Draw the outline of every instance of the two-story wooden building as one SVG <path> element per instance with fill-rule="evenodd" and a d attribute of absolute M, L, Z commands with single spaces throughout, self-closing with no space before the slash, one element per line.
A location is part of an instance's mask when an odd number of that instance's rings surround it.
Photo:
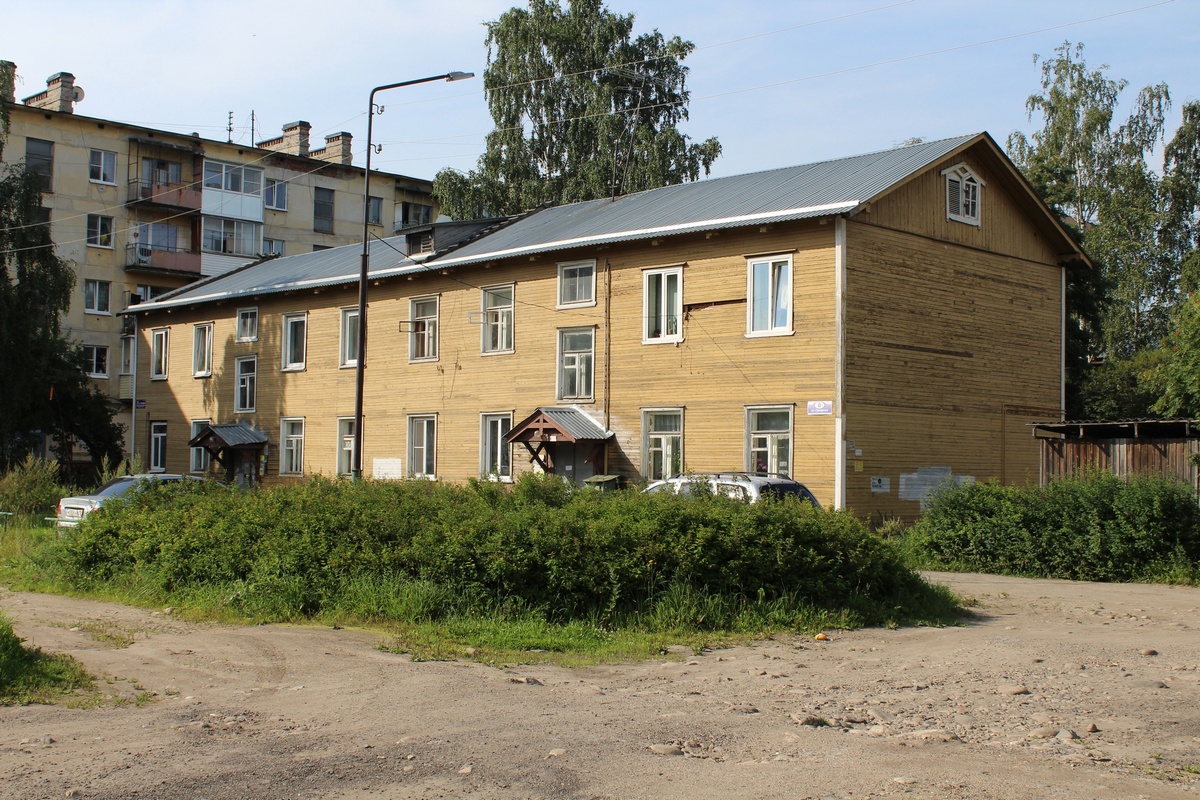
<path fill-rule="evenodd" d="M 579 480 L 600 472 L 643 480 L 688 471 L 738 470 L 789 474 L 805 482 L 824 503 L 868 514 L 913 517 L 927 489 L 944 480 L 1038 480 L 1038 448 L 1026 423 L 1057 417 L 1063 404 L 1065 265 L 1087 259 L 988 134 L 977 134 L 820 163 L 673 186 L 631 195 L 533 211 L 443 243 L 438 226 L 372 245 L 362 463 L 367 476 L 463 480 L 540 468 Z M 347 247 L 270 261 L 190 286 L 131 309 L 139 324 L 137 441 L 151 468 L 184 472 L 208 469 L 209 452 L 188 444 L 210 424 L 241 423 L 243 448 L 261 443 L 266 479 L 349 473 L 354 436 L 358 248 Z"/>

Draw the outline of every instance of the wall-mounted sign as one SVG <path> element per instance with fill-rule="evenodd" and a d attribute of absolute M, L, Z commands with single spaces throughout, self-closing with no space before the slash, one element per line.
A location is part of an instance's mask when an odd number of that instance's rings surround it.
<path fill-rule="evenodd" d="M 135 402 L 135 408 L 139 410 L 144 410 L 146 407 L 146 399 L 137 399 Z"/>
<path fill-rule="evenodd" d="M 890 477 L 874 476 L 870 478 L 870 487 L 872 493 L 890 493 Z"/>
<path fill-rule="evenodd" d="M 807 415 L 832 415 L 833 411 L 833 401 L 829 400 L 821 400 L 813 401 L 811 400 L 807 402 Z"/>

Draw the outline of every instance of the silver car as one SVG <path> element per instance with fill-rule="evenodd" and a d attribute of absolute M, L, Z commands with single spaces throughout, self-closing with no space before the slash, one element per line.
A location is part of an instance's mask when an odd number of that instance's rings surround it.
<path fill-rule="evenodd" d="M 697 473 L 677 476 L 651 483 L 643 491 L 649 493 L 665 492 L 686 495 L 694 493 L 698 489 L 703 492 L 722 495 L 748 502 L 756 502 L 767 496 L 780 499 L 786 496 L 794 496 L 811 503 L 816 509 L 821 509 L 821 505 L 811 491 L 800 482 L 781 476 L 737 472 Z"/>
<path fill-rule="evenodd" d="M 74 527 L 87 516 L 112 498 L 122 496 L 134 489 L 152 482 L 175 482 L 194 478 L 177 474 L 155 473 L 143 473 L 141 474 L 120 476 L 104 484 L 92 494 L 63 498 L 59 501 L 55 523 L 56 527 Z"/>

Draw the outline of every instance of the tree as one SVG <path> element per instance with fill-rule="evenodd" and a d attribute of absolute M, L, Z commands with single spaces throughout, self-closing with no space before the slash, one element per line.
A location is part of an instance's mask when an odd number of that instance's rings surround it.
<path fill-rule="evenodd" d="M 602 0 L 568 0 L 565 10 L 557 0 L 529 0 L 528 8 L 514 7 L 487 25 L 488 66 L 484 74 L 484 91 L 495 126 L 475 170 L 465 173 L 448 169 L 436 174 L 433 191 L 445 213 L 460 218 L 519 213 L 545 203 L 572 203 L 689 181 L 707 173 L 722 149 L 715 137 L 695 144 L 676 127 L 688 118 L 687 68 L 680 63 L 695 47 L 677 36 L 667 39 L 658 30 L 632 37 L 634 16 L 615 14 L 605 8 Z"/>
<path fill-rule="evenodd" d="M 41 185 L 38 177 L 21 165 L 0 168 L 0 388 L 0 470 L 20 460 L 35 448 L 42 432 L 53 436 L 60 460 L 68 457 L 73 442 L 82 441 L 97 464 L 103 456 L 119 461 L 122 428 L 113 421 L 107 397 L 90 384 L 86 376 L 82 351 L 63 334 L 60 317 L 67 311 L 76 278 L 70 265 L 56 255 L 47 225 L 39 224 Z M 0 164 L 9 128 L 8 100 L 0 100 Z M 0 61 L 0 85 L 12 85 L 11 65 Z"/>

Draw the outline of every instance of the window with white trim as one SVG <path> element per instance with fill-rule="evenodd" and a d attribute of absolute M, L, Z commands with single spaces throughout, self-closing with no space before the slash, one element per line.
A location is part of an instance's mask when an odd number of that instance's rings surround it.
<path fill-rule="evenodd" d="M 683 474 L 683 440 L 682 431 L 683 409 L 656 409 L 643 411 L 643 455 L 644 475 L 647 480 L 661 480 Z"/>
<path fill-rule="evenodd" d="M 239 342 L 252 342 L 258 339 L 258 308 L 244 308 L 237 311 L 237 319 L 236 340 Z"/>
<path fill-rule="evenodd" d="M 150 426 L 150 472 L 166 472 L 166 457 L 167 423 L 162 421 L 151 421 Z"/>
<path fill-rule="evenodd" d="M 948 219 L 976 226 L 980 226 L 980 189 L 983 183 L 966 164 L 959 164 L 941 172 L 946 178 L 946 206 Z"/>
<path fill-rule="evenodd" d="M 747 407 L 746 412 L 746 435 L 747 471 L 758 474 L 768 474 L 790 477 L 792 457 L 792 406 L 776 406 L 772 407 Z"/>
<path fill-rule="evenodd" d="M 296 476 L 303 475 L 304 434 L 304 418 L 282 418 L 281 423 L 281 432 L 280 436 L 281 448 L 279 474 Z"/>
<path fill-rule="evenodd" d="M 437 418 L 435 414 L 427 416 L 409 416 L 408 421 L 408 449 L 409 467 L 408 474 L 412 477 L 432 479 L 436 477 L 436 436 Z"/>
<path fill-rule="evenodd" d="M 205 188 L 257 196 L 261 195 L 263 170 L 259 169 L 209 160 L 205 160 L 203 186 Z"/>
<path fill-rule="evenodd" d="M 262 227 L 259 223 L 205 216 L 202 225 L 202 250 L 207 252 L 246 256 L 255 256 L 261 252 L 261 239 Z"/>
<path fill-rule="evenodd" d="M 594 369 L 594 328 L 560 329 L 558 333 L 558 366 L 557 399 L 561 401 L 591 401 L 593 397 Z"/>
<path fill-rule="evenodd" d="M 343 308 L 341 312 L 341 317 L 339 355 L 339 366 L 344 367 L 356 367 L 359 349 L 358 345 L 359 329 L 359 312 L 357 308 Z"/>
<path fill-rule="evenodd" d="M 284 255 L 285 245 L 284 240 L 268 238 L 264 238 L 263 241 L 262 253 L 265 255 Z"/>
<path fill-rule="evenodd" d="M 504 438 L 512 428 L 512 413 L 498 413 L 496 414 L 482 414 L 481 419 L 481 454 L 480 474 L 482 478 L 507 482 L 512 479 L 511 460 L 511 446 Z"/>
<path fill-rule="evenodd" d="M 507 353 L 513 351 L 514 299 L 514 285 L 488 287 L 481 290 L 482 294 L 483 327 L 482 336 L 482 352 L 486 354 L 491 353 Z"/>
<path fill-rule="evenodd" d="M 681 324 L 682 314 L 682 269 L 678 267 L 664 269 L 647 270 L 643 273 L 644 291 L 644 310 L 643 343 L 674 342 L 682 341 L 683 337 Z"/>
<path fill-rule="evenodd" d="M 87 246 L 110 249 L 114 248 L 113 235 L 113 217 L 94 214 L 88 214 L 86 224 L 86 242 Z"/>
<path fill-rule="evenodd" d="M 437 296 L 413 299 L 410 304 L 411 318 L 410 361 L 427 361 L 436 360 L 438 356 L 438 320 L 439 300 Z"/>
<path fill-rule="evenodd" d="M 120 338 L 120 354 L 119 375 L 131 375 L 133 362 L 134 338 L 132 335 L 122 335 Z"/>
<path fill-rule="evenodd" d="M 84 279 L 84 311 L 88 313 L 111 314 L 111 281 L 91 279 Z"/>
<path fill-rule="evenodd" d="M 747 259 L 748 284 L 747 289 L 747 336 L 754 336 L 790 334 L 792 330 L 792 310 L 791 293 L 792 257 L 788 255 L 760 258 Z"/>
<path fill-rule="evenodd" d="M 337 434 L 338 438 L 337 449 L 337 464 L 336 469 L 338 475 L 351 475 L 354 463 L 355 433 L 355 417 L 342 417 L 337 419 Z"/>
<path fill-rule="evenodd" d="M 257 356 L 249 356 L 235 359 L 235 412 L 243 413 L 255 411 L 256 401 Z"/>
<path fill-rule="evenodd" d="M 97 345 L 83 345 L 82 349 L 85 362 L 85 370 L 89 377 L 98 378 L 105 378 L 109 377 L 108 364 L 109 347 Z"/>
<path fill-rule="evenodd" d="M 194 324 L 193 333 L 193 377 L 207 377 L 212 375 L 213 343 L 213 322 Z"/>
<path fill-rule="evenodd" d="M 287 182 L 273 179 L 264 179 L 263 192 L 264 206 L 268 209 L 286 211 L 288 206 L 287 201 Z"/>
<path fill-rule="evenodd" d="M 211 460 L 211 456 L 208 450 L 203 447 L 190 447 L 190 471 L 193 473 L 204 473 L 208 471 Z M 193 439 L 201 433 L 207 425 L 211 423 L 210 419 L 191 420 L 191 439 Z"/>
<path fill-rule="evenodd" d="M 89 155 L 89 182 L 111 185 L 116 185 L 116 153 L 92 148 Z"/>
<path fill-rule="evenodd" d="M 159 328 L 151 330 L 151 380 L 166 380 L 168 376 L 169 344 L 169 328 Z"/>
<path fill-rule="evenodd" d="M 558 307 L 589 306 L 596 305 L 595 294 L 596 261 L 588 261 L 559 263 L 558 268 Z"/>
<path fill-rule="evenodd" d="M 305 368 L 306 352 L 307 311 L 283 314 L 283 338 L 282 371 L 300 371 Z"/>

